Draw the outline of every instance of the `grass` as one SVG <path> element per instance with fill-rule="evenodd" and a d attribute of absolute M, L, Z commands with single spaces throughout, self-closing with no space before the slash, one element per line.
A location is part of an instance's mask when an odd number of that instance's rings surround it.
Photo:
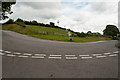
<path fill-rule="evenodd" d="M 54 40 L 61 41 L 70 42 L 68 39 L 67 33 L 69 33 L 65 30 L 64 30 L 56 28 L 45 27 L 41 26 L 27 25 L 26 24 L 26 28 L 23 28 L 23 27 L 16 24 L 5 24 L 7 25 L 3 25 L 2 28 L 4 30 L 8 30 L 16 32 L 23 34 L 24 34 L 34 37 L 44 39 Z M 97 37 L 93 36 L 95 37 L 72 37 L 73 39 L 72 43 L 73 42 L 90 42 L 99 41 L 106 40 L 110 40 L 110 38 L 99 36 L 101 37 Z"/>

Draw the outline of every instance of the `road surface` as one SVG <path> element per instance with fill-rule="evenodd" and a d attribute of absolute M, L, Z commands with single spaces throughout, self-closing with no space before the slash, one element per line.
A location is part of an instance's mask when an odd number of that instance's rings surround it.
<path fill-rule="evenodd" d="M 17 33 L 9 31 L 3 31 L 2 33 L 3 37 L 2 42 L 2 48 L 0 53 L 2 57 L 2 67 L 3 73 L 2 77 L 5 78 L 117 78 L 118 76 L 118 50 L 115 46 L 115 44 L 118 42 L 114 40 L 110 41 L 88 42 L 89 43 L 74 43 L 66 42 L 54 41 L 39 39 L 31 37 Z"/>

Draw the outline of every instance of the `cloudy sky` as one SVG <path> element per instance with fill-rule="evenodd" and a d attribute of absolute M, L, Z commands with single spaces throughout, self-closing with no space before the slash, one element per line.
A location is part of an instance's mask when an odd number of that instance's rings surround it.
<path fill-rule="evenodd" d="M 28 2 L 25 1 L 21 2 L 18 0 L 17 1 L 17 3 L 13 6 L 12 7 L 13 14 L 9 17 L 15 20 L 18 18 L 21 18 L 25 20 L 37 20 L 35 21 L 46 23 L 53 22 L 60 26 L 62 27 L 66 27 L 67 29 L 71 29 L 78 32 L 88 32 L 86 31 L 98 32 L 103 33 L 101 32 L 105 29 L 106 25 L 111 24 L 118 26 L 118 2 L 116 1 L 112 2 L 108 1 L 105 2 L 101 1 L 95 1 L 71 0 L 55 0 L 50 2 L 48 1 L 45 2 L 41 1 L 34 2 L 35 0 L 34 1 L 32 0 Z M 58 20 L 61 22 L 58 24 L 57 23 Z"/>

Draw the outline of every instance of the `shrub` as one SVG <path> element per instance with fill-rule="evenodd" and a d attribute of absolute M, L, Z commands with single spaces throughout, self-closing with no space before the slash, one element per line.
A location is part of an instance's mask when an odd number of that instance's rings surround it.
<path fill-rule="evenodd" d="M 18 25 L 23 27 L 24 28 L 27 26 L 22 22 L 16 22 L 17 25 L 18 23 Z"/>

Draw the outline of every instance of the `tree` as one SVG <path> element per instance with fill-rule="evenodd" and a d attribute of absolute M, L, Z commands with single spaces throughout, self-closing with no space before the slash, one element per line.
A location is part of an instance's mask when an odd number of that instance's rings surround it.
<path fill-rule="evenodd" d="M 11 10 L 11 6 L 17 2 L 2 2 L 2 12 L 0 14 L 1 15 L 0 20 L 4 20 L 8 18 L 8 14 L 12 14 L 13 12 Z"/>
<path fill-rule="evenodd" d="M 103 34 L 108 36 L 112 36 L 112 38 L 117 37 L 117 34 L 119 34 L 119 29 L 114 25 L 108 25 L 107 24 L 106 29 L 103 30 Z"/>
<path fill-rule="evenodd" d="M 8 21 L 3 24 L 13 24 L 14 22 L 14 20 L 13 19 L 9 19 Z"/>
<path fill-rule="evenodd" d="M 38 22 L 34 20 L 32 21 L 32 25 L 38 25 Z"/>
<path fill-rule="evenodd" d="M 24 22 L 22 19 L 18 18 L 15 22 Z"/>
<path fill-rule="evenodd" d="M 52 22 L 50 22 L 50 27 L 54 27 L 56 25 Z"/>
<path fill-rule="evenodd" d="M 87 34 L 92 34 L 92 32 L 90 31 L 88 31 Z"/>

